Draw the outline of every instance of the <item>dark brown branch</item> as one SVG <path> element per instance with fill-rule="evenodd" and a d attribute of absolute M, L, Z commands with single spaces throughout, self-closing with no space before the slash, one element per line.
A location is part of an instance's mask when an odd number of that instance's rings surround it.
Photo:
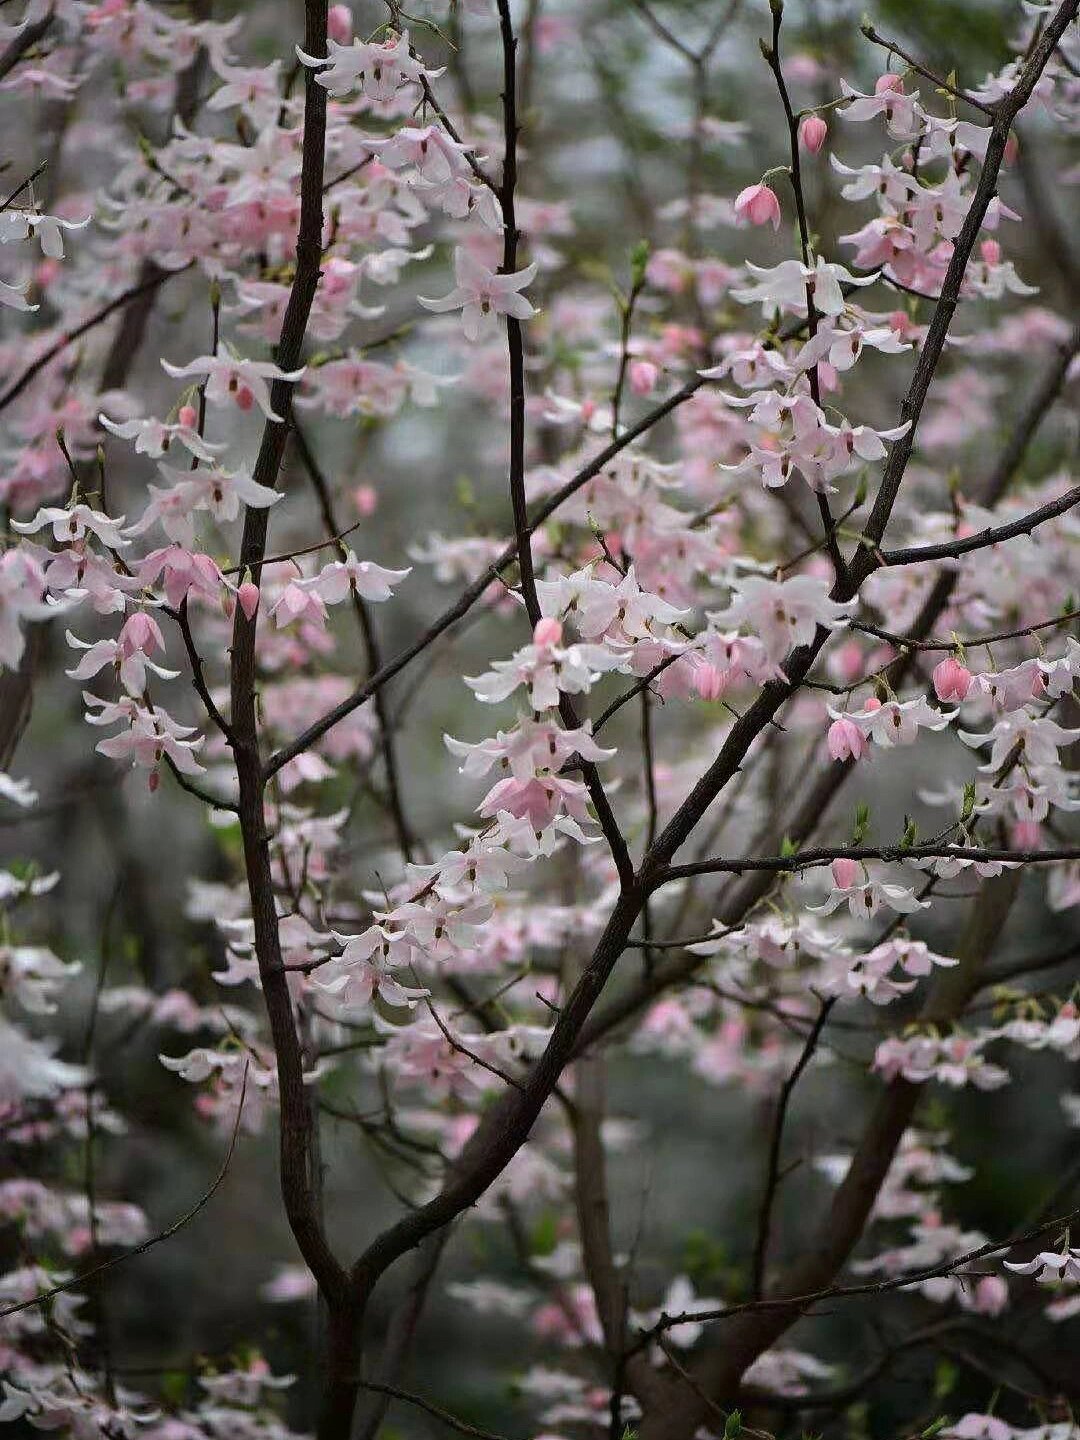
<path fill-rule="evenodd" d="M 952 651 L 959 646 L 965 649 L 974 649 L 1011 640 L 1032 636 L 1044 630 L 1057 628 L 1080 619 L 1080 610 L 1073 610 L 1056 617 L 1019 628 L 973 636 L 954 636 L 947 640 L 939 638 L 921 639 L 900 635 L 864 621 L 850 621 L 851 628 L 873 635 L 902 650 L 906 649 L 923 652 Z"/>
<path fill-rule="evenodd" d="M 240 819 L 257 957 L 277 1064 L 281 1112 L 280 1127 L 281 1188 L 287 1216 L 297 1243 L 333 1313 L 326 1436 L 339 1435 L 346 1398 L 350 1417 L 356 1388 L 341 1378 L 341 1371 L 351 1365 L 355 1317 L 349 1308 L 344 1272 L 329 1247 L 319 1212 L 313 1116 L 305 1082 L 304 1060 L 283 965 L 264 808 L 255 697 L 255 644 L 258 613 L 249 621 L 239 604 L 234 611 L 231 656 L 231 744 L 239 785 Z M 301 180 L 301 205 L 294 277 L 274 358 L 281 369 L 294 370 L 300 362 L 308 319 L 321 273 L 325 144 L 327 97 L 310 68 L 306 73 Z M 283 419 L 266 423 L 253 472 L 255 482 L 274 489 L 278 482 L 292 405 L 292 385 L 276 379 L 271 389 L 271 408 Z M 257 585 L 266 551 L 268 510 L 246 509 L 239 562 Z M 327 0 L 307 0 L 304 50 L 319 56 L 326 53 Z"/>
<path fill-rule="evenodd" d="M 183 271 L 157 271 L 149 279 L 141 280 L 101 306 L 72 330 L 65 332 L 28 367 L 0 396 L 0 412 L 21 394 L 37 375 L 65 350 L 116 312 L 140 297 L 153 292 L 167 279 Z M 103 380 L 103 388 L 108 388 Z"/>
<path fill-rule="evenodd" d="M 990 203 L 996 193 L 998 177 L 1012 124 L 1029 99 L 1058 41 L 1076 15 L 1079 0 L 1065 0 L 1048 24 L 1020 70 L 1019 78 L 1008 95 L 995 106 L 995 115 L 975 195 L 956 239 L 939 298 L 926 333 L 909 389 L 901 408 L 901 420 L 908 422 L 907 432 L 892 444 L 866 531 L 872 546 L 880 546 L 913 450 L 919 418 L 955 312 L 966 269 Z M 871 553 L 863 550 L 853 563 L 853 578 L 857 587 L 875 566 Z"/>
<path fill-rule="evenodd" d="M 192 672 L 193 685 L 203 704 L 208 716 L 224 737 L 228 740 L 230 733 L 230 728 L 213 699 L 206 681 L 202 658 L 196 646 L 191 629 L 188 610 L 188 599 L 186 595 L 177 610 L 169 606 L 162 607 L 175 620 L 180 629 Z"/>
<path fill-rule="evenodd" d="M 807 269 L 811 264 L 810 236 L 802 177 L 798 118 L 793 109 L 783 72 L 780 56 L 780 40 L 783 17 L 783 4 L 777 4 L 772 7 L 773 20 L 771 45 L 762 44 L 762 51 L 776 82 L 787 125 L 790 157 L 789 176 L 796 206 L 802 265 Z M 818 489 L 815 497 L 824 532 L 824 542 L 830 558 L 836 583 L 842 586 L 846 581 L 847 567 L 839 546 L 836 521 L 827 495 Z M 813 340 L 817 333 L 819 315 L 815 304 L 813 284 L 808 277 L 805 285 L 806 321 L 809 338 Z M 818 366 L 814 363 L 808 373 L 812 401 L 820 408 L 821 399 Z"/>
<path fill-rule="evenodd" d="M 391 1315 L 381 1358 L 379 1383 L 385 1388 L 377 1392 L 370 1381 L 364 1388 L 371 1393 L 368 1402 L 359 1404 L 354 1433 L 355 1440 L 375 1440 L 392 1396 L 391 1392 L 398 1385 L 410 1352 L 418 1323 L 445 1246 L 452 1232 L 452 1227 L 447 1227 L 427 1238 L 417 1251 L 415 1272 L 406 1290 Z"/>
<path fill-rule="evenodd" d="M 1052 863 L 1080 859 L 1080 848 L 1074 847 L 1041 850 L 1017 851 L 1001 848 L 935 844 L 905 846 L 820 847 L 791 856 L 717 858 L 670 866 L 653 877 L 653 886 L 704 874 L 725 873 L 740 874 L 757 871 L 776 873 L 798 873 L 805 869 L 830 863 L 833 859 L 846 858 L 861 861 L 874 859 L 892 863 L 904 863 L 936 858 L 951 858 L 1015 864 Z"/>
<path fill-rule="evenodd" d="M 229 1143 L 221 1168 L 209 1187 L 190 1208 L 169 1226 L 137 1245 L 60 1283 L 42 1291 L 31 1299 L 15 1303 L 0 1309 L 0 1319 L 46 1304 L 58 1295 L 79 1288 L 99 1275 L 147 1252 L 175 1235 L 195 1218 L 214 1196 L 226 1177 L 238 1142 L 247 1084 L 247 1067 L 245 1066 L 237 1110 Z"/>
<path fill-rule="evenodd" d="M 1080 347 L 1080 326 L 1066 343 L 1056 351 L 1013 428 L 979 500 L 987 509 L 998 505 L 1018 471 L 1032 439 L 1059 394 L 1074 355 Z M 693 954 L 680 954 L 664 960 L 652 974 L 607 1003 L 586 1025 L 577 1048 L 579 1052 L 623 1023 L 667 989 L 691 977 L 703 965 L 701 958 Z M 786 821 L 784 831 L 796 844 L 803 844 L 816 827 L 855 766 L 851 761 L 824 765 L 795 814 Z M 737 926 L 774 883 L 768 871 L 745 875 L 728 895 L 723 896 L 716 912 L 726 926 Z M 951 569 L 942 571 L 929 591 L 907 638 L 915 641 L 929 636 L 949 604 L 956 587 L 958 571 Z M 910 672 L 915 655 L 910 649 L 890 669 L 890 684 L 898 688 Z M 635 693 L 633 688 L 609 707 L 611 711 Z"/>
<path fill-rule="evenodd" d="M 7 197 L 0 205 L 0 213 L 7 210 L 23 191 L 33 185 L 34 181 L 44 172 L 48 165 L 48 161 L 42 161 Z"/>
<path fill-rule="evenodd" d="M 268 778 L 285 764 L 307 749 L 425 651 L 442 634 L 466 615 L 517 556 L 517 543 L 515 539 L 509 543 L 493 563 L 419 636 L 339 704 L 271 758 L 264 768 Z M 698 376 L 694 376 L 598 453 L 557 491 L 538 506 L 528 522 L 528 534 L 532 535 L 569 499 L 598 474 L 621 452 L 684 403 L 708 382 Z"/>
<path fill-rule="evenodd" d="M 54 22 L 54 11 L 50 8 L 45 15 L 35 22 L 27 25 L 18 35 L 13 38 L 0 56 L 0 79 L 4 78 L 14 67 L 48 32 Z"/>
<path fill-rule="evenodd" d="M 882 551 L 882 563 L 889 567 L 953 559 L 1032 532 L 1037 527 L 1065 513 L 1080 503 L 1080 486 L 1076 486 L 1061 496 L 1012 522 L 980 531 L 972 535 L 938 544 Z"/>
<path fill-rule="evenodd" d="M 861 26 L 862 33 L 873 43 L 885 48 L 888 53 L 902 59 L 909 68 L 930 81 L 941 91 L 952 96 L 977 109 L 992 120 L 996 118 L 996 110 L 994 106 L 986 103 L 970 95 L 934 73 L 894 42 L 880 35 L 871 24 L 867 23 Z"/>
<path fill-rule="evenodd" d="M 1075 1209 L 1003 1241 L 991 1241 L 934 1266 L 907 1272 L 878 1281 L 855 1285 L 829 1287 L 813 1292 L 781 1298 L 747 1302 L 710 1311 L 696 1310 L 677 1315 L 663 1315 L 652 1329 L 658 1332 L 690 1322 L 720 1321 L 748 1314 L 774 1312 L 779 1309 L 798 1307 L 801 1311 L 826 1300 L 870 1297 L 918 1285 L 932 1279 L 954 1275 L 976 1261 L 1040 1239 L 1049 1232 L 1066 1229 L 1080 1217 L 1080 1209 Z"/>
<path fill-rule="evenodd" d="M 392 727 L 387 709 L 385 692 L 381 687 L 373 697 L 377 720 L 379 745 L 386 779 L 386 794 L 387 806 L 402 856 L 407 863 L 413 859 L 414 842 L 404 809 L 399 771 Z M 293 435 L 302 461 L 316 494 L 325 527 L 335 543 L 340 557 L 344 559 L 347 553 L 335 512 L 329 484 L 317 462 L 303 429 L 294 420 Z M 351 598 L 364 649 L 369 675 L 377 673 L 382 664 L 378 639 L 368 605 L 353 586 Z"/>
<path fill-rule="evenodd" d="M 505 1440 L 505 1437 L 464 1422 L 442 1408 L 433 1404 L 417 1394 L 400 1388 L 396 1386 L 374 1381 L 360 1381 L 360 1388 L 412 1405 L 436 1419 L 453 1431 L 476 1440 Z"/>
<path fill-rule="evenodd" d="M 737 1392 L 742 1375 L 755 1358 L 776 1341 L 807 1308 L 826 1298 L 853 1298 L 900 1288 L 935 1276 L 920 1272 L 862 1285 L 838 1286 L 834 1281 L 859 1238 L 903 1135 L 912 1119 L 924 1088 L 898 1077 L 886 1087 L 872 1113 L 847 1172 L 816 1235 L 808 1243 L 802 1255 L 768 1298 L 725 1309 L 729 1320 L 723 1349 L 706 1355 L 694 1376 L 709 1397 L 718 1402 Z M 922 1023 L 943 1025 L 962 1014 L 978 987 L 985 961 L 997 942 L 1019 887 L 1019 872 L 1013 871 L 984 883 L 971 909 L 955 969 L 940 972 L 919 1017 Z M 680 1440 L 703 1416 L 699 1397 L 685 1394 L 680 1403 L 645 1417 L 640 1440 Z M 935 1274 L 950 1274 L 986 1254 L 1000 1252 L 1024 1238 L 1016 1235 L 1011 1241 L 984 1246 L 932 1268 Z"/>
<path fill-rule="evenodd" d="M 777 1103 L 771 1131 L 764 1191 L 759 1213 L 758 1228 L 752 1263 L 752 1293 L 755 1299 L 760 1299 L 764 1290 L 764 1280 L 769 1248 L 772 1213 L 781 1178 L 781 1153 L 787 1114 L 794 1092 L 802 1075 L 814 1056 L 822 1033 L 836 1002 L 835 996 L 821 1002 L 818 1014 L 808 1034 L 796 1063 L 782 1085 Z"/>

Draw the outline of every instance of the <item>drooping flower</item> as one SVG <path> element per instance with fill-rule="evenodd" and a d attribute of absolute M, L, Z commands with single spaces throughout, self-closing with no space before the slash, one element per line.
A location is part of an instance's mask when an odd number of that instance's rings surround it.
<path fill-rule="evenodd" d="M 269 381 L 295 383 L 305 375 L 305 366 L 293 372 L 285 372 L 271 362 L 205 355 L 178 367 L 163 359 L 161 363 L 167 374 L 178 379 L 205 377 L 207 400 L 218 405 L 231 402 L 242 410 L 249 410 L 256 404 L 269 421 L 281 422 L 282 417 L 272 410 Z"/>
<path fill-rule="evenodd" d="M 419 297 L 420 303 L 437 314 L 461 309 L 464 333 L 469 340 L 475 341 L 495 331 L 498 315 L 505 315 L 523 322 L 538 313 L 521 292 L 535 277 L 537 270 L 535 262 L 514 274 L 501 274 L 490 269 L 463 247 L 458 247 L 455 252 L 455 287 L 449 294 L 438 299 Z"/>
<path fill-rule="evenodd" d="M 771 223 L 774 230 L 778 229 L 781 222 L 781 211 L 779 201 L 776 195 L 767 185 L 759 183 L 746 188 L 739 193 L 734 203 L 734 210 L 737 217 L 754 225 Z"/>

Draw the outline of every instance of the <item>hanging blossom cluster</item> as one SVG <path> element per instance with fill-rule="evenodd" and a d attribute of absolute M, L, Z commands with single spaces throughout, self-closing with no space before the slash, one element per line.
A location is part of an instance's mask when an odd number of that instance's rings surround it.
<path fill-rule="evenodd" d="M 359 1316 L 385 1269 L 461 1215 L 514 1244 L 516 1281 L 485 1274 L 446 1287 L 455 1304 L 520 1325 L 530 1348 L 516 1391 L 536 1440 L 574 1440 L 638 1427 L 642 1440 L 739 1434 L 731 1397 L 745 1393 L 770 1424 L 841 1384 L 834 1362 L 787 1337 L 809 1294 L 829 1296 L 844 1270 L 946 1312 L 950 1324 L 1006 1323 L 1021 1287 L 1052 1286 L 1051 1322 L 1080 1316 L 1080 1256 L 1069 1244 L 998 1264 L 1009 1245 L 945 1217 L 944 1191 L 975 1173 L 947 1152 L 945 1131 L 910 1123 L 924 1089 L 986 1105 L 1016 1089 L 1018 1049 L 1059 1067 L 1080 1057 L 1080 1010 L 1071 978 L 1034 992 L 1010 982 L 1057 962 L 986 963 L 1019 892 L 1065 923 L 1080 901 L 1075 825 L 1077 496 L 1062 465 L 1024 462 L 1030 438 L 1075 376 L 1076 331 L 1039 297 L 1036 272 L 1007 253 L 1024 217 L 1011 121 L 1028 102 L 1047 132 L 1075 133 L 1080 112 L 1069 4 L 1023 6 L 1011 61 L 973 90 L 900 57 L 864 90 L 781 48 L 782 3 L 763 51 L 790 133 L 786 193 L 770 172 L 737 192 L 722 153 L 747 134 L 698 107 L 687 196 L 657 210 L 664 245 L 636 245 L 610 288 L 575 280 L 572 204 L 531 197 L 513 8 L 503 0 L 452 6 L 452 23 L 503 67 L 502 121 L 469 110 L 458 58 L 443 66 L 439 28 L 390 11 L 370 33 L 347 6 L 308 4 L 309 40 L 258 66 L 243 20 L 190 19 L 143 1 L 31 3 L 1 31 L 0 100 L 72 106 L 97 83 L 109 87 L 115 122 L 81 117 L 75 138 L 112 159 L 107 185 L 40 204 L 49 176 L 31 172 L 0 210 L 0 302 L 16 327 L 2 342 L 0 493 L 10 528 L 0 565 L 0 666 L 30 684 L 42 635 L 64 654 L 95 749 L 131 804 L 202 806 L 223 860 L 214 879 L 184 876 L 186 920 L 206 941 L 199 987 L 106 975 L 103 953 L 87 1042 L 76 1059 L 39 1033 L 79 970 L 8 919 L 25 900 L 47 915 L 55 875 L 0 873 L 0 1120 L 18 1175 L 0 1182 L 0 1216 L 18 1237 L 18 1260 L 0 1279 L 0 1418 L 73 1435 L 290 1438 L 281 1379 L 257 1353 L 202 1366 L 181 1402 L 121 1384 L 80 1276 L 104 1254 L 157 1243 L 140 1207 L 83 1189 L 44 1151 L 124 1137 L 94 1072 L 94 1034 L 146 1035 L 228 1144 L 279 1124 L 290 1220 L 309 1269 L 286 1266 L 263 1289 L 270 1304 L 324 1297 L 335 1362 L 359 1352 Z M 775 1116 L 753 1241 L 662 1278 L 613 1246 L 606 1158 L 625 1167 L 649 1140 L 641 1124 L 605 1112 L 605 1049 L 618 1037 L 635 1072 L 664 1065 Z M 378 526 L 387 499 L 336 455 L 374 430 L 468 404 L 506 439 L 468 462 L 510 480 L 503 528 L 478 519 L 395 543 Z M 852 1063 L 892 1108 L 857 1150 L 817 1155 L 807 1201 L 850 1216 L 849 1188 L 865 1182 L 873 1251 L 857 1253 L 863 1218 L 804 1262 L 778 1220 L 788 1100 L 810 1063 L 838 1088 Z M 319 1099 L 376 1154 L 404 1211 L 351 1272 L 332 1255 L 314 1193 Z M 390 680 L 443 643 L 453 656 L 442 772 L 466 809 L 422 836 Z M 413 646 L 387 650 L 377 607 L 421 591 L 426 570 L 461 595 Z M 188 311 L 136 382 L 129 316 L 179 291 Z M 726 1331 L 709 1323 L 773 1294 L 805 1297 L 724 1361 Z M 1041 407 L 1016 417 L 1022 445 L 972 446 L 1022 389 Z M 351 1362 L 318 1429 L 345 1438 L 362 1380 Z M 1030 1434 L 992 1414 L 966 1414 L 941 1432 L 965 1440 Z M 471 612 L 485 620 L 484 660 L 461 674 L 456 626 Z M 844 223 L 819 237 L 805 205 L 831 188 Z M 701 184 L 702 154 L 731 179 L 731 197 Z M 651 33 L 675 64 L 691 52 L 661 24 Z M 27 784 L 1 776 L 0 798 L 29 807 Z M 834 94 L 796 113 L 788 86 Z M 530 45 L 568 45 L 556 15 Z M 849 776 L 863 799 L 828 807 Z M 692 62 L 706 76 L 720 32 Z"/>

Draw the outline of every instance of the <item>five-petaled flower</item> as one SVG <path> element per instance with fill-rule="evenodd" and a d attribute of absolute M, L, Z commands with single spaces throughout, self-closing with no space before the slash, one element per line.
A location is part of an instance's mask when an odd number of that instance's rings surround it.
<path fill-rule="evenodd" d="M 499 314 L 521 321 L 531 318 L 537 311 L 521 292 L 535 277 L 537 268 L 535 262 L 520 271 L 504 275 L 490 269 L 463 247 L 458 247 L 455 252 L 455 288 L 447 295 L 437 299 L 418 297 L 425 308 L 437 313 L 461 309 L 464 333 L 469 340 L 478 340 L 494 331 Z"/>

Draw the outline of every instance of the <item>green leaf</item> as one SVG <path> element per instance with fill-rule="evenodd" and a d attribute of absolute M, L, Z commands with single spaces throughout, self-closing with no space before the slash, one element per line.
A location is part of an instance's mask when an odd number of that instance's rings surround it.
<path fill-rule="evenodd" d="M 558 1239 L 558 1230 L 556 1216 L 550 1212 L 540 1217 L 533 1228 L 530 1237 L 531 1252 L 535 1255 L 544 1256 L 551 1254 L 555 1250 Z"/>
<path fill-rule="evenodd" d="M 954 1363 L 948 1360 L 940 1360 L 935 1373 L 934 1388 L 934 1399 L 940 1400 L 946 1397 L 955 1387 L 958 1377 L 958 1368 Z M 925 1437 L 933 1434 L 944 1425 L 945 1421 L 935 1422 L 936 1429 L 932 1427 L 923 1433 Z"/>
<path fill-rule="evenodd" d="M 648 239 L 640 239 L 632 248 L 630 254 L 631 277 L 634 288 L 639 288 L 645 283 L 646 271 L 650 255 L 650 245 Z"/>
<path fill-rule="evenodd" d="M 188 1387 L 188 1376 L 183 1370 L 166 1371 L 161 1378 L 161 1389 L 163 1398 L 175 1407 L 181 1406 L 185 1399 Z"/>

